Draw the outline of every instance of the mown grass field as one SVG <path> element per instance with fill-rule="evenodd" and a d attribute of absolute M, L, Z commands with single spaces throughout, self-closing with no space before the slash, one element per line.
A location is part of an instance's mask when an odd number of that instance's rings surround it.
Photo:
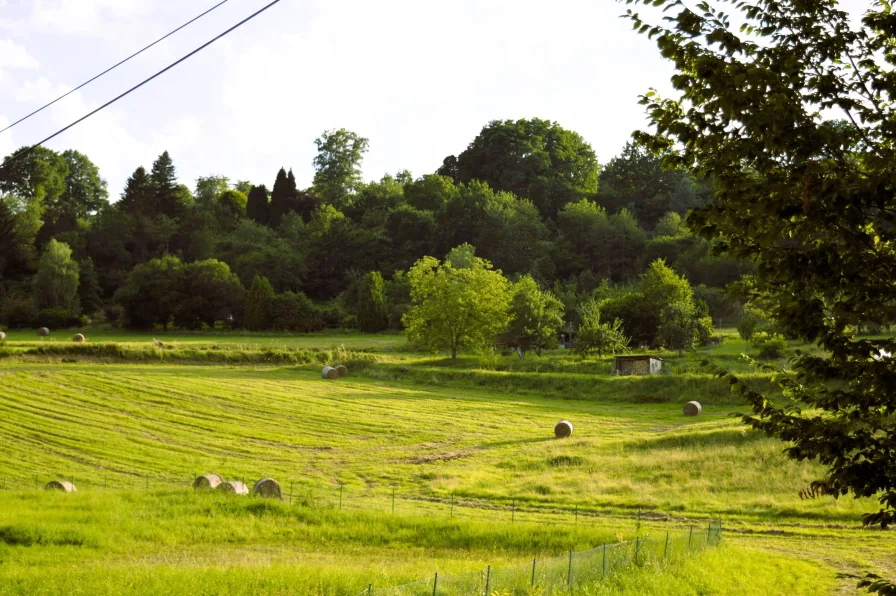
<path fill-rule="evenodd" d="M 849 593 L 850 581 L 836 580 L 836 572 L 891 571 L 896 545 L 888 534 L 860 529 L 860 514 L 874 510 L 876 503 L 849 499 L 801 501 L 796 494 L 818 471 L 783 458 L 780 444 L 746 430 L 730 414 L 745 409 L 713 381 L 699 374 L 693 358 L 669 358 L 675 374 L 651 379 L 609 377 L 606 361 L 582 361 L 552 354 L 541 358 L 470 358 L 458 363 L 386 350 L 404 344 L 401 336 L 387 336 L 383 346 L 363 345 L 374 338 L 358 336 L 354 350 L 378 350 L 371 359 L 333 350 L 353 365 L 354 375 L 336 382 L 320 379 L 317 363 L 288 366 L 135 363 L 71 355 L 47 358 L 9 356 L 0 361 L 0 536 L 0 593 L 68 593 L 74 584 L 84 593 L 261 593 L 356 594 L 369 583 L 383 585 L 495 566 L 512 566 L 637 535 L 657 536 L 721 517 L 726 528 L 723 547 L 665 568 L 648 567 L 586 588 L 593 594 L 790 594 Z M 216 472 L 229 479 L 278 478 L 287 494 L 283 504 L 194 494 L 189 488 L 195 473 Z M 347 347 L 346 335 L 324 339 L 296 338 L 293 349 Z M 52 478 L 73 479 L 80 491 L 72 496 L 35 490 Z M 559 419 L 573 420 L 576 430 L 572 440 L 553 440 L 552 428 Z M 703 417 L 683 418 L 680 405 L 690 398 L 704 403 Z M 717 356 L 727 358 L 737 349 L 727 342 Z"/>

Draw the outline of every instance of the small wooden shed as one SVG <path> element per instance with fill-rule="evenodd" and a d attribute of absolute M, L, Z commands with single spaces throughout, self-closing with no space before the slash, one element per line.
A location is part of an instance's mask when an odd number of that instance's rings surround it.
<path fill-rule="evenodd" d="M 628 355 L 624 356 L 617 356 L 614 360 L 614 374 L 621 375 L 659 375 L 663 373 L 663 359 L 657 357 L 646 355 Z"/>

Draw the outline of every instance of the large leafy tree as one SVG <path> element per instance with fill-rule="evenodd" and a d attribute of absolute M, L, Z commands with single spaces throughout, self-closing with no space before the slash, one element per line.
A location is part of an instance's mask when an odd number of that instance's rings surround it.
<path fill-rule="evenodd" d="M 592 299 L 584 303 L 580 308 L 580 323 L 577 327 L 577 333 L 574 350 L 583 357 L 590 354 L 597 354 L 600 358 L 605 354 L 619 353 L 626 349 L 630 340 L 624 333 L 621 321 L 617 318 L 610 322 L 606 320 L 602 321 L 601 307 L 596 300 Z"/>
<path fill-rule="evenodd" d="M 733 255 L 754 258 L 758 267 L 749 293 L 771 307 L 771 313 L 785 333 L 817 344 L 825 353 L 799 354 L 775 378 L 793 401 L 783 402 L 754 389 L 737 376 L 720 369 L 714 369 L 747 399 L 754 410 L 744 421 L 786 442 L 785 452 L 794 459 L 820 461 L 825 471 L 803 494 L 878 498 L 881 510 L 865 516 L 865 523 L 885 527 L 896 521 L 896 440 L 894 379 L 896 375 L 896 339 L 891 335 L 874 339 L 857 337 L 856 332 L 864 323 L 890 329 L 896 321 L 893 287 L 896 280 L 896 91 L 894 30 L 896 18 L 889 3 L 876 2 L 856 29 L 834 0 L 805 2 L 766 0 L 733 5 L 743 26 L 739 33 L 726 17 L 704 3 L 698 15 L 678 0 L 650 0 L 648 4 L 665 5 L 668 22 L 656 27 L 630 11 L 635 26 L 656 39 L 662 54 L 674 63 L 676 96 L 667 99 L 650 92 L 643 98 L 654 128 L 636 136 L 655 151 L 672 151 L 667 163 L 693 169 L 716 182 L 716 201 L 688 218 L 691 227 L 706 237 L 722 239 L 721 247 Z M 824 121 L 826 110 L 839 110 L 846 119 L 846 124 Z"/>
<path fill-rule="evenodd" d="M 634 213 L 642 225 L 651 230 L 662 215 L 670 209 L 671 197 L 682 179 L 689 177 L 682 172 L 664 168 L 661 159 L 650 152 L 643 146 L 630 142 L 625 145 L 621 154 L 609 161 L 600 173 L 600 190 L 597 198 L 599 203 L 611 212 L 625 208 Z"/>
<path fill-rule="evenodd" d="M 355 194 L 362 184 L 360 165 L 369 145 L 368 139 L 343 128 L 343 129 L 325 131 L 315 142 L 318 152 L 313 161 L 315 172 L 313 183 L 314 194 L 320 197 L 324 202 L 335 206 L 340 209 L 347 207 L 353 202 Z"/>
<path fill-rule="evenodd" d="M 506 340 L 511 344 L 525 350 L 531 349 L 540 350 L 556 343 L 558 331 L 563 323 L 564 306 L 551 292 L 541 290 L 535 280 L 529 275 L 524 275 L 511 287 L 511 313 L 512 319 L 505 333 Z"/>
<path fill-rule="evenodd" d="M 213 328 L 216 322 L 223 321 L 241 311 L 245 292 L 238 278 L 225 263 L 214 259 L 185 264 L 182 269 L 182 279 L 178 288 L 179 299 L 174 314 L 174 321 L 177 326 L 187 328 L 200 328 L 203 324 Z"/>
<path fill-rule="evenodd" d="M 270 221 L 270 210 L 268 192 L 265 186 L 253 186 L 249 192 L 247 198 L 246 213 L 247 217 L 256 223 L 263 225 L 268 225 Z"/>
<path fill-rule="evenodd" d="M 444 166 L 437 173 L 464 183 L 476 180 L 484 181 L 495 190 L 511 192 L 517 196 L 531 200 L 544 217 L 552 217 L 567 203 L 594 194 L 598 187 L 598 163 L 593 149 L 579 134 L 562 128 L 558 123 L 536 118 L 490 122 L 456 159 L 446 158 Z"/>
<path fill-rule="evenodd" d="M 447 350 L 455 360 L 459 349 L 485 350 L 493 346 L 497 337 L 506 327 L 510 319 L 510 302 L 509 283 L 499 271 L 494 270 L 489 262 L 475 256 L 473 247 L 465 245 L 453 250 L 442 263 L 432 257 L 426 257 L 417 262 L 408 274 L 411 285 L 412 308 L 402 317 L 408 338 L 435 351 Z"/>
<path fill-rule="evenodd" d="M 63 156 L 52 150 L 42 147 L 37 147 L 25 156 L 15 159 L 11 158 L 29 148 L 25 146 L 5 159 L 3 166 L 0 170 L 0 193 L 12 194 L 26 199 L 30 199 L 41 195 L 43 200 L 53 205 L 62 196 L 66 188 L 65 180 L 68 174 L 68 166 Z"/>
<path fill-rule="evenodd" d="M 38 309 L 63 309 L 74 315 L 80 314 L 79 287 L 79 266 L 72 258 L 72 250 L 68 245 L 50 239 L 41 257 L 37 273 L 33 280 L 33 284 L 35 303 Z"/>
<path fill-rule="evenodd" d="M 114 300 L 123 308 L 125 326 L 130 328 L 147 329 L 157 325 L 168 326 L 177 311 L 180 295 L 177 290 L 183 282 L 183 263 L 175 256 L 166 256 L 161 258 L 151 260 L 135 267 L 127 277 L 126 281 L 115 294 Z"/>

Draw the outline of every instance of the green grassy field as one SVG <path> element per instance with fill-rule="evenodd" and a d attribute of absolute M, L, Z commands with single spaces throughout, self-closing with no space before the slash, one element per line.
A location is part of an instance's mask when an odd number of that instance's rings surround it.
<path fill-rule="evenodd" d="M 339 336 L 286 338 L 257 336 L 253 351 L 292 339 L 286 350 L 322 349 L 325 357 L 345 356 L 354 374 L 335 382 L 319 378 L 319 361 L 295 366 L 152 364 L 95 358 L 86 352 L 44 358 L 10 355 L 0 361 L 0 571 L 0 593 L 64 593 L 74 584 L 84 593 L 245 593 L 356 594 L 370 583 L 382 586 L 484 568 L 524 565 L 534 557 L 554 557 L 635 536 L 656 537 L 721 518 L 726 528 L 723 547 L 669 565 L 644 567 L 576 590 L 588 594 L 792 594 L 849 593 L 850 580 L 836 580 L 836 572 L 892 572 L 896 547 L 885 533 L 860 529 L 860 514 L 876 509 L 874 502 L 826 498 L 803 502 L 796 495 L 819 471 L 781 456 L 781 444 L 747 430 L 729 415 L 745 409 L 714 381 L 698 373 L 694 358 L 668 356 L 673 375 L 652 379 L 610 377 L 607 361 L 582 361 L 555 354 L 527 358 L 469 358 L 456 363 L 393 350 L 405 344 L 400 336 Z M 285 492 L 283 504 L 192 493 L 193 475 L 207 471 L 249 483 L 266 475 L 280 480 Z M 239 345 L 244 337 L 194 337 L 197 346 L 212 352 Z M 36 491 L 52 478 L 73 479 L 80 491 L 72 496 Z M 576 430 L 572 440 L 553 440 L 552 428 L 559 419 L 573 420 Z M 691 398 L 704 403 L 703 417 L 684 418 L 680 405 Z M 736 344 L 726 341 L 714 357 L 735 363 Z M 349 344 L 353 350 L 374 350 L 371 358 L 331 349 Z M 102 341 L 139 344 L 140 337 L 120 335 Z M 21 341 L 12 333 L 7 345 L 14 348 Z"/>

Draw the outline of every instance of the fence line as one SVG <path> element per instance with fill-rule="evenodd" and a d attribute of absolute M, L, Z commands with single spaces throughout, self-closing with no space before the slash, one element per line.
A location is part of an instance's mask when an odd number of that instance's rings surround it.
<path fill-rule="evenodd" d="M 584 584 L 597 583 L 622 571 L 680 559 L 690 554 L 720 543 L 722 530 L 721 523 L 710 521 L 705 532 L 692 527 L 688 531 L 674 536 L 668 531 L 662 540 L 639 536 L 632 540 L 611 544 L 580 552 L 569 551 L 569 555 L 543 559 L 533 558 L 531 564 L 505 569 L 488 568 L 475 572 L 445 576 L 436 573 L 430 578 L 397 586 L 377 588 L 371 584 L 356 596 L 478 596 L 530 594 L 569 594 L 575 588 Z"/>
<path fill-rule="evenodd" d="M 458 500 L 453 493 L 441 496 L 424 494 L 417 491 L 400 492 L 393 487 L 354 489 L 342 484 L 309 484 L 306 478 L 300 481 L 287 481 L 281 484 L 284 502 L 311 508 L 327 508 L 343 510 L 368 511 L 408 515 L 436 515 L 473 521 L 504 521 L 512 523 L 567 523 L 572 525 L 589 524 L 601 519 L 631 517 L 639 531 L 643 522 L 668 521 L 673 517 L 655 510 L 628 509 L 629 515 L 620 512 L 623 508 L 589 509 L 576 504 L 555 505 L 545 500 L 530 501 L 522 505 L 515 498 Z M 190 491 L 196 475 L 182 480 L 168 476 L 157 476 L 146 474 L 124 474 L 119 472 L 94 476 L 63 474 L 20 475 L 0 477 L 0 491 L 42 491 L 49 480 L 62 480 L 71 482 L 80 491 L 137 491 L 181 489 Z M 224 480 L 241 480 L 251 489 L 255 479 L 247 475 L 235 475 Z M 686 518 L 678 522 L 689 523 Z M 705 521 L 709 516 L 699 516 Z"/>

